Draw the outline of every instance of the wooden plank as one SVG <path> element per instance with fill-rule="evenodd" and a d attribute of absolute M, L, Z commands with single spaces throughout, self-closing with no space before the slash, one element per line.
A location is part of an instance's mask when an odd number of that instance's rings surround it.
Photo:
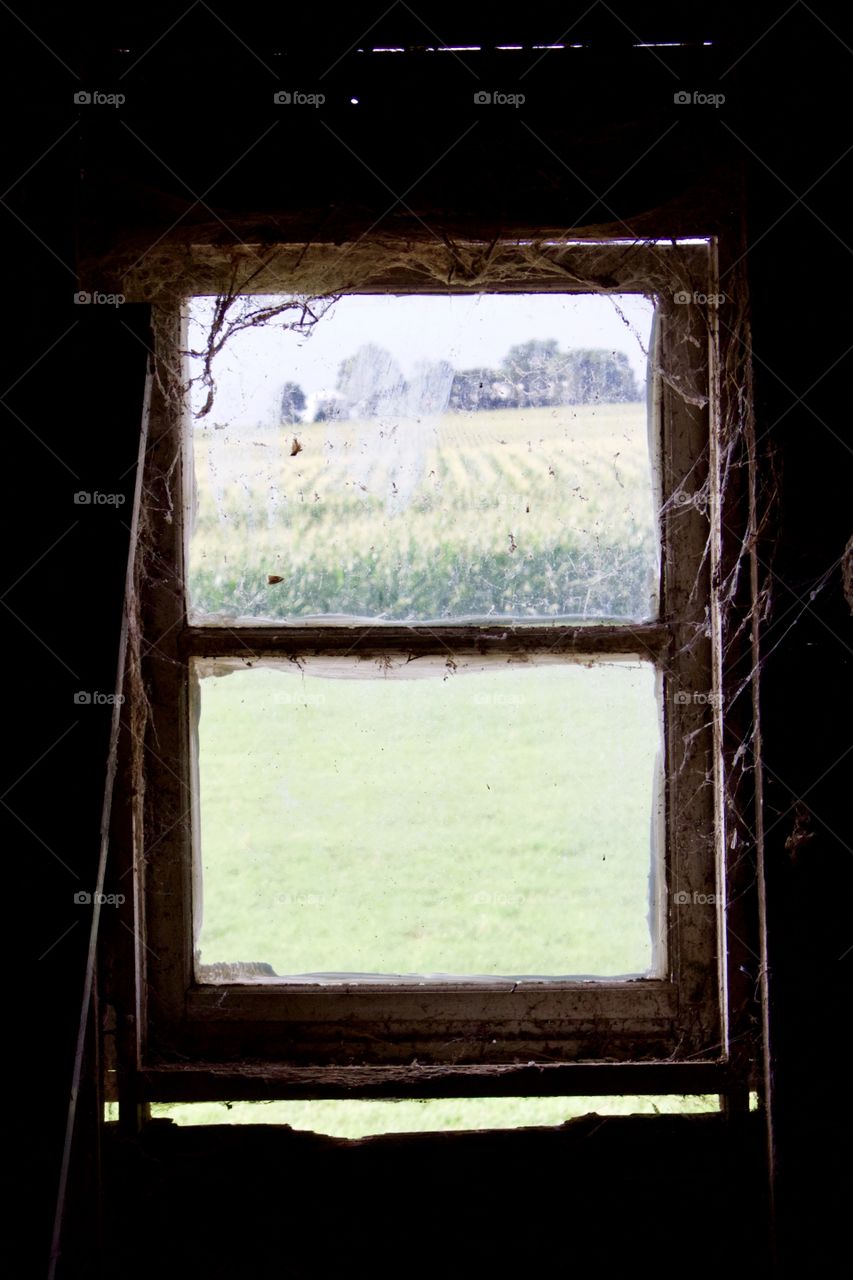
<path fill-rule="evenodd" d="M 727 1068 L 723 1062 L 699 1061 L 687 1063 L 657 1062 L 594 1062 L 563 1064 L 544 1063 L 464 1066 L 293 1068 L 273 1062 L 258 1062 L 236 1065 L 211 1062 L 147 1066 L 139 1074 L 139 1091 L 149 1101 L 172 1102 L 342 1098 L 393 1098 L 650 1095 L 661 1094 L 700 1095 L 726 1092 Z"/>
<path fill-rule="evenodd" d="M 718 545 L 714 547 L 712 615 L 715 631 L 720 699 L 717 749 L 719 822 L 725 859 L 725 943 L 726 973 L 724 1015 L 734 1074 L 743 1081 L 760 1053 L 762 1008 L 767 1009 L 767 960 L 762 918 L 765 903 L 761 801 L 762 771 L 759 700 L 761 592 L 770 576 L 760 559 L 761 533 L 772 499 L 758 487 L 763 460 L 757 440 L 752 395 L 751 345 L 743 339 L 748 332 L 748 300 L 743 255 L 746 245 L 743 231 L 722 244 L 718 272 L 726 282 L 727 305 L 713 316 L 719 378 L 716 390 L 718 429 L 712 436 L 713 495 L 717 510 Z M 730 1111 L 743 1104 L 744 1085 L 727 1099 Z M 736 415 L 732 413 L 734 387 L 740 388 L 744 402 Z M 765 1090 L 769 1094 L 770 1061 L 767 1047 Z M 765 1046 L 769 1046 L 769 1028 L 763 1027 Z"/>
<path fill-rule="evenodd" d="M 134 863 L 142 886 L 139 928 L 142 995 L 147 1005 L 144 1033 L 168 1035 L 168 1027 L 183 1020 L 185 992 L 192 979 L 192 817 L 195 800 L 191 762 L 191 700 L 186 668 L 177 649 L 177 635 L 185 616 L 184 516 L 188 502 L 182 452 L 183 414 L 181 350 L 186 347 L 185 324 L 178 308 L 159 308 L 154 314 L 156 350 L 151 396 L 144 482 L 146 498 L 143 529 L 140 538 L 141 664 L 149 714 L 143 743 L 145 775 L 143 820 L 135 831 Z"/>
<path fill-rule="evenodd" d="M 670 643 L 670 628 L 664 623 L 573 626 L 554 625 L 456 626 L 367 622 L 356 625 L 285 625 L 277 624 L 242 626 L 232 624 L 185 628 L 180 635 L 180 652 L 185 656 L 238 656 L 250 661 L 253 654 L 300 656 L 339 654 L 375 656 L 391 653 L 410 655 L 565 654 L 638 654 L 657 659 Z"/>
<path fill-rule="evenodd" d="M 711 583 L 708 547 L 711 531 L 707 495 L 711 418 L 708 405 L 711 351 L 705 308 L 675 298 L 660 299 L 661 362 L 674 388 L 662 396 L 663 571 L 666 612 L 673 626 L 672 652 L 664 666 L 663 694 L 666 743 L 667 871 L 667 942 L 670 973 L 679 975 L 684 1032 L 695 1055 L 708 1055 L 721 1041 L 720 1009 L 722 969 L 719 935 L 721 922 L 720 841 L 715 815 L 714 722 L 718 693 L 714 685 L 713 648 L 708 621 Z M 706 259 L 704 274 L 693 287 L 706 295 L 712 292 L 710 265 Z"/>
<path fill-rule="evenodd" d="M 195 987 L 188 994 L 186 1028 L 164 1057 L 172 1060 L 174 1049 L 191 1059 L 198 1057 L 228 1060 L 278 1058 L 291 1066 L 371 1065 L 508 1063 L 533 1060 L 563 1062 L 595 1058 L 631 1060 L 665 1056 L 677 1040 L 678 990 L 672 983 L 650 980 L 630 982 L 522 983 L 464 984 L 384 985 L 380 987 L 350 984 L 288 988 L 285 984 Z"/>
<path fill-rule="evenodd" d="M 169 304 L 150 296 L 153 280 L 161 279 L 154 289 L 177 289 L 174 298 L 232 290 L 235 269 L 245 269 L 253 295 L 283 294 L 427 294 L 454 295 L 528 293 L 582 294 L 597 290 L 670 296 L 677 285 L 691 280 L 698 289 L 707 275 L 707 245 L 663 242 L 661 236 L 678 236 L 671 222 L 632 227 L 623 222 L 607 228 L 607 244 L 587 233 L 568 239 L 564 228 L 542 226 L 490 229 L 478 222 L 476 239 L 468 228 L 444 228 L 453 247 L 421 225 L 365 227 L 363 217 L 340 215 L 318 235 L 316 211 L 302 210 L 284 214 L 275 246 L 256 240 L 257 227 L 240 246 L 205 243 L 204 231 L 197 226 L 183 256 L 180 276 L 175 276 L 174 246 L 150 250 L 144 278 L 136 282 L 132 268 L 120 281 L 130 300 L 159 301 L 166 310 Z M 413 267 L 387 266 L 400 257 L 402 239 L 413 255 Z M 497 259 L 484 279 L 483 261 L 492 260 L 498 240 Z M 720 223 L 718 217 L 701 233 L 707 235 Z M 697 235 L 694 210 L 689 235 Z"/>
<path fill-rule="evenodd" d="M 464 983 L 384 984 L 379 988 L 356 983 L 290 985 L 272 980 L 256 984 L 193 986 L 187 996 L 187 1012 L 190 1019 L 220 1022 L 277 1022 L 306 1021 L 334 1023 L 338 1028 L 368 1020 L 377 1023 L 397 1022 L 424 1025 L 490 1019 L 587 1021 L 606 1017 L 638 1026 L 647 1021 L 666 1022 L 674 1016 L 679 1005 L 676 985 L 654 980 L 618 983 L 602 982 L 497 982 L 488 984 Z"/>

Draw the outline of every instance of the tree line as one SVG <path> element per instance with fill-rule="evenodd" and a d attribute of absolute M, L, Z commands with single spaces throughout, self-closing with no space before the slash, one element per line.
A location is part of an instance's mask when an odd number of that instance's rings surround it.
<path fill-rule="evenodd" d="M 600 348 L 560 350 L 556 339 L 534 339 L 512 346 L 497 366 L 456 370 L 446 361 L 420 362 L 407 380 L 392 354 L 375 344 L 365 344 L 339 365 L 335 389 L 308 398 L 297 383 L 287 382 L 281 393 L 280 414 L 285 424 L 307 420 L 320 421 L 338 418 L 368 418 L 388 415 L 419 416 L 447 411 L 467 412 L 508 408 L 544 407 L 577 404 L 635 402 L 643 394 L 625 353 Z"/>

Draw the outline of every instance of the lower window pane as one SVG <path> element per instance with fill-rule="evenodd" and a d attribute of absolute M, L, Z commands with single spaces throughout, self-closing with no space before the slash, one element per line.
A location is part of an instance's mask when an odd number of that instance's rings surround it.
<path fill-rule="evenodd" d="M 579 663 L 397 659 L 318 658 L 298 663 L 269 659 L 250 668 L 237 659 L 195 660 L 199 697 L 198 759 L 200 799 L 195 907 L 199 980 L 215 982 L 304 975 L 607 976 L 658 973 L 664 958 L 655 950 L 661 732 L 655 668 L 638 658 Z"/>

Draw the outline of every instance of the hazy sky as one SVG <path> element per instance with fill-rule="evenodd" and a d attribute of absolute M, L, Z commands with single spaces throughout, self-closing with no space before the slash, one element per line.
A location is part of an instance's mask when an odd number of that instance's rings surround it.
<path fill-rule="evenodd" d="M 640 295 L 609 296 L 542 294 L 470 296 L 347 296 L 340 299 L 307 336 L 285 331 L 274 324 L 236 333 L 213 365 L 218 392 L 208 421 L 260 422 L 277 420 L 279 397 L 285 381 L 297 382 L 307 395 L 334 388 L 339 362 L 370 341 L 390 351 L 408 378 L 417 361 L 447 359 L 455 369 L 497 365 L 510 346 L 534 338 L 556 338 L 560 348 L 591 347 L 624 352 L 643 385 L 653 305 Z M 190 346 L 199 350 L 213 301 L 208 298 L 193 299 L 190 311 Z"/>

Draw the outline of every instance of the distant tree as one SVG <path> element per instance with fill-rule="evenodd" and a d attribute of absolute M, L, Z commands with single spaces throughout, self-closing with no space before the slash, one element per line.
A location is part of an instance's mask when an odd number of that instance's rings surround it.
<path fill-rule="evenodd" d="M 338 371 L 336 387 L 348 404 L 353 417 L 359 418 L 379 416 L 398 407 L 406 391 L 406 383 L 402 373 L 393 356 L 386 350 L 372 343 L 362 345 L 352 356 L 341 362 Z"/>
<path fill-rule="evenodd" d="M 349 416 L 349 407 L 344 397 L 337 390 L 323 390 L 311 394 L 308 400 L 308 420 L 315 422 L 334 421 L 344 419 Z"/>
<path fill-rule="evenodd" d="M 512 386 L 514 403 L 524 406 L 550 406 L 564 404 L 630 402 L 640 398 L 640 389 L 625 353 L 603 349 L 572 349 L 561 353 L 555 339 L 534 339 L 510 348 L 501 365 L 501 372 Z"/>
<path fill-rule="evenodd" d="M 567 365 L 569 372 L 568 403 L 621 403 L 635 401 L 641 398 L 640 389 L 625 353 L 596 349 L 576 349 L 567 354 Z"/>
<path fill-rule="evenodd" d="M 284 384 L 280 400 L 280 415 L 282 423 L 293 424 L 301 421 L 301 416 L 306 406 L 306 397 L 301 387 L 296 383 L 289 381 Z"/>
<path fill-rule="evenodd" d="M 443 412 L 447 408 L 456 412 L 587 403 L 636 402 L 642 393 L 625 353 L 598 348 L 561 351 L 556 338 L 534 339 L 512 346 L 497 368 L 481 367 L 455 371 L 447 360 L 418 363 L 408 383 L 391 353 L 374 343 L 366 343 L 339 364 L 335 390 L 311 398 L 314 421 L 345 417 L 368 418 L 391 413 L 415 417 Z"/>
<path fill-rule="evenodd" d="M 520 406 L 539 406 L 562 403 L 566 373 L 567 356 L 559 351 L 557 340 L 553 339 L 534 339 L 512 346 L 501 363 L 501 373 L 512 389 L 512 399 Z"/>
<path fill-rule="evenodd" d="M 416 364 L 405 390 L 404 408 L 407 416 L 415 417 L 442 414 L 447 408 L 455 376 L 452 366 L 446 359 L 434 362 L 422 361 Z"/>

